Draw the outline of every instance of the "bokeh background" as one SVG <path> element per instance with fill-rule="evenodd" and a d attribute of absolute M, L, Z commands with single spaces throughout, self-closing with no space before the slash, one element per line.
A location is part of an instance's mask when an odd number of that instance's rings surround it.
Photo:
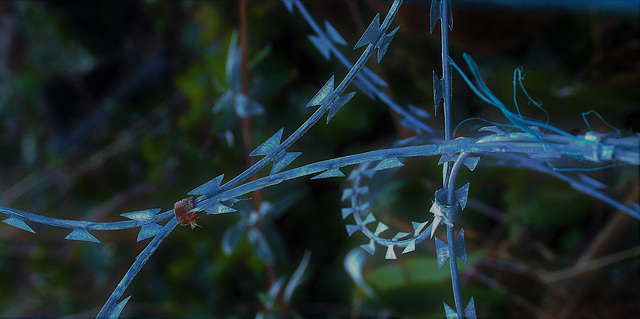
<path fill-rule="evenodd" d="M 279 0 L 248 1 L 247 54 L 250 95 L 264 107 L 264 113 L 243 121 L 230 109 L 214 113 L 212 108 L 229 86 L 224 69 L 233 32 L 240 28 L 238 1 L 157 1 L 0 1 L 0 204 L 52 217 L 98 221 L 121 221 L 120 213 L 156 207 L 168 210 L 189 191 L 224 172 L 226 181 L 249 166 L 247 142 L 255 147 L 283 126 L 286 137 L 312 113 L 303 107 L 332 74 L 341 79 L 347 71 L 335 61 L 326 61 L 306 37 L 311 31 L 296 9 L 291 15 Z M 200 229 L 176 228 L 124 294 L 133 296 L 122 314 L 126 316 L 173 316 L 252 317 L 261 312 L 282 315 L 354 317 L 364 316 L 419 317 L 443 316 L 442 300 L 453 306 L 448 269 L 437 270 L 432 242 L 397 261 L 384 261 L 382 251 L 366 260 L 362 276 L 378 295 L 374 300 L 355 285 L 343 267 L 345 255 L 367 241 L 360 233 L 348 238 L 340 215 L 342 179 L 313 181 L 299 179 L 264 190 L 235 207 L 247 213 L 259 199 L 273 203 L 281 214 L 260 226 L 276 259 L 266 264 L 245 237 L 230 255 L 220 248 L 224 232 L 237 223 L 240 213 L 199 218 Z M 565 316 L 587 318 L 633 317 L 640 314 L 639 222 L 549 176 L 521 169 L 493 167 L 487 159 L 473 173 L 463 172 L 459 181 L 471 181 L 471 199 L 459 225 L 464 226 L 470 265 L 462 270 L 464 301 L 474 295 L 479 316 L 506 317 Z M 454 1 L 451 56 L 462 65 L 462 52 L 472 54 L 492 91 L 511 106 L 513 69 L 522 66 L 529 94 L 549 111 L 551 124 L 577 135 L 588 130 L 580 114 L 594 109 L 625 135 L 640 132 L 640 5 L 637 1 L 548 3 L 544 1 Z M 63 240 L 69 230 L 30 224 L 36 235 L 0 224 L 0 316 L 94 316 L 147 241 L 136 243 L 137 230 L 93 233 L 103 244 Z M 433 113 L 432 70 L 440 70 L 439 26 L 429 35 L 429 1 L 407 1 L 393 24 L 401 26 L 380 66 L 373 62 L 367 65 L 390 84 L 383 90 L 403 105 L 410 103 Z M 290 150 L 304 152 L 292 166 L 384 147 L 411 133 L 399 125 L 388 108 L 359 92 L 326 126 L 323 119 Z M 404 168 L 380 177 L 373 212 L 396 230 L 411 229 L 411 221 L 425 221 L 435 189 L 441 184 L 441 169 L 434 158 L 408 160 Z M 342 52 L 354 62 L 362 50 L 350 50 L 377 12 L 386 13 L 389 1 L 306 1 L 307 8 L 317 22 L 328 20 L 349 43 Z M 453 123 L 475 117 L 506 123 L 505 118 L 473 95 L 456 75 L 453 90 Z M 608 193 L 623 202 L 639 200 L 638 167 L 616 167 L 589 174 L 610 186 Z M 287 305 L 280 297 L 271 313 L 265 309 L 266 292 L 276 279 L 293 273 L 306 251 L 312 251 L 304 282 Z M 543 114 L 522 101 L 523 112 L 544 121 Z M 473 136 L 476 121 L 461 126 L 458 135 Z M 442 115 L 427 121 L 428 125 L 441 130 Z M 591 117 L 594 129 L 610 129 Z M 580 271 L 577 265 L 589 265 L 592 271 Z"/>

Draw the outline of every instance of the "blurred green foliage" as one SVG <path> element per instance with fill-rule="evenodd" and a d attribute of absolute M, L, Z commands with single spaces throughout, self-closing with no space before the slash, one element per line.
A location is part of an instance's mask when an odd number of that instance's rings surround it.
<path fill-rule="evenodd" d="M 53 217 L 95 220 L 120 220 L 119 213 L 157 207 L 168 210 L 192 188 L 224 172 L 227 181 L 248 166 L 240 121 L 232 110 L 214 114 L 211 109 L 224 90 L 226 54 L 232 32 L 238 28 L 238 10 L 236 1 L 50 2 L 17 1 L 0 3 L 0 58 L 0 204 Z M 231 255 L 225 255 L 220 247 L 223 233 L 238 221 L 238 214 L 201 217 L 198 229 L 177 228 L 126 291 L 134 296 L 125 309 L 125 316 L 177 316 L 248 317 L 265 310 L 258 296 L 266 293 L 275 278 L 292 275 L 306 249 L 312 250 L 310 268 L 288 311 L 305 316 L 351 316 L 390 313 L 394 316 L 441 316 L 443 299 L 451 305 L 449 271 L 437 269 L 432 242 L 395 262 L 380 261 L 379 251 L 365 266 L 365 280 L 378 292 L 380 300 L 367 300 L 349 279 L 342 265 L 345 254 L 363 241 L 363 236 L 347 237 L 340 215 L 340 182 L 296 180 L 260 192 L 261 199 L 276 202 L 288 193 L 299 197 L 274 224 L 284 244 L 273 247 L 280 257 L 270 266 L 257 257 L 246 237 Z M 481 316 L 535 316 L 540 308 L 551 313 L 576 291 L 583 293 L 576 315 L 624 307 L 637 314 L 639 293 L 628 287 L 639 284 L 638 257 L 604 268 L 582 286 L 580 275 L 562 283 L 564 291 L 548 295 L 553 285 L 539 281 L 534 271 L 551 271 L 572 265 L 604 228 L 614 211 L 552 178 L 520 169 L 493 168 L 482 161 L 477 171 L 460 177 L 471 182 L 471 197 L 504 214 L 505 224 L 480 214 L 483 207 L 471 204 L 463 216 L 470 266 L 463 268 L 465 301 L 473 294 Z M 518 10 L 495 7 L 454 7 L 455 27 L 451 35 L 453 59 L 468 51 L 477 60 L 489 85 L 503 101 L 511 101 L 513 68 L 523 66 L 527 90 L 551 113 L 551 123 L 573 133 L 586 130 L 578 114 L 593 108 L 625 133 L 638 132 L 640 93 L 637 89 L 640 33 L 636 16 L 585 10 Z M 146 242 L 135 243 L 136 230 L 96 234 L 102 245 L 64 241 L 65 231 L 34 225 L 35 235 L 1 225 L 0 237 L 0 316 L 94 315 Z M 250 119 L 253 147 L 283 127 L 288 135 L 312 113 L 303 107 L 333 73 L 339 79 L 347 72 L 334 62 L 326 62 L 306 38 L 310 30 L 296 12 L 289 14 L 279 0 L 251 1 L 248 10 L 251 96 L 267 108 L 265 114 Z M 428 5 L 410 2 L 403 6 L 395 24 L 402 25 L 381 65 L 369 66 L 389 82 L 389 90 L 400 104 L 413 103 L 431 112 L 431 71 L 439 68 L 439 37 L 427 33 Z M 292 148 L 303 153 L 295 165 L 385 146 L 406 134 L 383 105 L 358 94 L 328 125 L 318 124 Z M 380 219 L 399 229 L 409 229 L 411 220 L 423 221 L 442 174 L 434 159 L 421 159 L 382 179 L 375 209 Z M 317 20 L 328 19 L 349 43 L 355 43 L 375 11 L 386 11 L 387 2 L 308 2 L 310 12 Z M 454 82 L 454 123 L 472 117 L 505 121 L 482 103 L 457 78 Z M 613 195 L 624 201 L 638 194 L 637 168 L 621 171 L 615 168 L 601 173 Z M 608 253 L 638 244 L 636 220 L 621 237 L 610 243 Z M 472 122 L 460 126 L 460 134 L 474 135 Z M 252 198 L 237 203 L 238 209 L 251 210 Z M 544 119 L 532 106 L 523 108 L 525 113 Z M 610 295 L 593 295 L 599 286 L 608 288 Z M 353 59 L 359 53 L 346 48 L 344 54 Z M 440 116 L 428 122 L 440 128 Z"/>

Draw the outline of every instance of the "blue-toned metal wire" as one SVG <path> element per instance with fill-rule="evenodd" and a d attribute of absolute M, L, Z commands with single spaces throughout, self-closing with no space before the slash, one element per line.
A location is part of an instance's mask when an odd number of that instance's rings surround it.
<path fill-rule="evenodd" d="M 324 160 L 293 168 L 285 169 L 302 153 L 286 151 L 326 114 L 328 123 L 356 92 L 344 93 L 349 84 L 355 84 L 365 95 L 377 97 L 402 116 L 401 122 L 419 134 L 433 132 L 431 128 L 419 120 L 429 116 L 417 109 L 404 110 L 377 88 L 387 84 L 364 66 L 376 50 L 378 63 L 385 54 L 398 28 L 388 31 L 402 1 L 394 1 L 382 23 L 377 14 L 354 48 L 367 47 L 353 66 L 333 44 L 346 43 L 332 26 L 326 22 L 324 32 L 314 21 L 299 0 L 283 0 L 290 12 L 296 6 L 316 35 L 309 38 L 326 58 L 332 54 L 350 70 L 337 86 L 333 75 L 308 103 L 305 107 L 319 107 L 304 123 L 283 141 L 284 127 L 251 152 L 251 156 L 264 156 L 261 160 L 224 184 L 224 174 L 217 177 L 188 193 L 196 196 L 195 209 L 212 215 L 236 211 L 230 206 L 242 196 L 295 178 L 306 177 L 313 179 L 345 177 L 342 169 L 358 165 L 347 178 L 354 186 L 343 191 L 342 200 L 349 199 L 350 206 L 342 210 L 343 219 L 353 215 L 356 225 L 346 225 L 349 236 L 360 230 L 370 241 L 361 247 L 373 255 L 376 245 L 386 247 L 386 259 L 396 259 L 394 248 L 402 248 L 402 254 L 415 250 L 415 245 L 434 235 L 438 226 L 444 224 L 447 229 L 447 244 L 436 237 L 436 251 L 439 269 L 449 259 L 455 305 L 455 311 L 444 303 L 446 318 L 475 318 L 475 305 L 473 299 L 463 308 L 458 277 L 457 258 L 466 262 L 463 228 L 456 239 L 453 226 L 461 211 L 465 208 L 469 184 L 455 190 L 457 175 L 464 165 L 472 171 L 480 159 L 479 155 L 497 158 L 500 165 L 525 167 L 546 173 L 569 183 L 573 188 L 608 203 L 640 220 L 640 207 L 635 203 L 624 205 L 602 192 L 604 185 L 583 175 L 577 179 L 551 166 L 555 159 L 570 158 L 598 164 L 605 162 L 615 165 L 640 165 L 640 135 L 621 138 L 619 132 L 613 135 L 592 131 L 588 121 L 589 131 L 583 135 L 573 135 L 548 124 L 548 115 L 526 91 L 522 82 L 520 70 L 515 70 L 513 81 L 515 112 L 510 111 L 486 86 L 474 61 L 465 53 L 464 59 L 471 72 L 474 81 L 449 57 L 448 32 L 453 27 L 450 0 L 431 0 L 430 31 L 441 19 L 442 61 L 442 79 L 434 75 L 434 101 L 436 113 L 441 100 L 444 100 L 445 137 L 443 141 L 414 144 L 418 140 L 402 141 L 389 148 Z M 441 156 L 440 162 L 443 166 L 443 188 L 437 191 L 435 201 L 430 211 L 434 216 L 433 224 L 426 221 L 413 222 L 413 232 L 397 232 L 391 239 L 381 236 L 389 227 L 379 221 L 373 231 L 366 227 L 377 220 L 369 211 L 369 202 L 363 197 L 369 189 L 363 184 L 365 178 L 370 178 L 378 171 L 402 167 L 402 158 Z M 26 212 L 0 205 L 0 212 L 8 216 L 4 223 L 34 233 L 27 221 L 73 230 L 65 239 L 99 242 L 89 231 L 130 229 L 140 227 L 138 241 L 154 238 L 138 256 L 108 299 L 97 317 L 117 317 L 131 296 L 121 300 L 126 289 L 147 261 L 178 224 L 172 209 L 159 214 L 160 209 L 151 209 L 121 214 L 128 221 L 98 222 L 59 219 Z M 511 124 L 494 123 L 494 127 L 483 127 L 482 132 L 490 132 L 485 137 L 453 139 L 451 119 L 451 68 L 456 69 L 469 88 L 482 100 L 498 108 Z M 520 88 L 530 102 L 547 114 L 547 120 L 543 122 L 522 116 L 515 97 L 516 86 Z M 250 181 L 247 179 L 272 162 L 270 175 Z M 169 220 L 165 225 L 157 224 Z"/>

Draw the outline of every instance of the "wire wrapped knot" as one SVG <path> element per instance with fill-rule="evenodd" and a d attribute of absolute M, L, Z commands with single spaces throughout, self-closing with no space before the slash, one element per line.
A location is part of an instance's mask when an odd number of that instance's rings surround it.
<path fill-rule="evenodd" d="M 451 227 L 453 227 L 454 222 L 458 219 L 461 210 L 456 199 L 453 204 L 447 204 L 447 195 L 444 189 L 440 189 L 435 192 L 436 201 L 435 199 L 432 206 L 430 212 L 434 214 L 434 219 L 440 218 L 444 223 Z"/>
<path fill-rule="evenodd" d="M 583 142 L 581 143 L 591 146 L 592 152 L 588 153 L 585 153 L 585 159 L 595 162 L 607 161 L 612 159 L 615 149 L 615 145 L 605 145 L 601 142 L 605 139 L 609 137 L 616 137 L 615 133 L 601 133 L 593 131 L 588 131 L 581 137 L 588 142 Z"/>

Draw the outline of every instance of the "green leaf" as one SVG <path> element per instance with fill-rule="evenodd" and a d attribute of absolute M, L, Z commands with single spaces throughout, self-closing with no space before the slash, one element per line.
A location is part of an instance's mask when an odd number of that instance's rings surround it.
<path fill-rule="evenodd" d="M 407 285 L 438 285 L 450 278 L 450 274 L 447 268 L 438 270 L 437 261 L 435 257 L 419 257 L 415 258 L 405 258 L 403 264 L 397 263 L 387 263 L 383 266 L 374 270 L 366 277 L 366 281 L 376 290 L 384 290 L 400 288 Z M 463 271 L 468 267 L 478 262 L 482 257 L 481 252 L 475 252 L 467 255 L 468 261 L 467 265 L 460 262 L 458 263 L 459 271 Z"/>

